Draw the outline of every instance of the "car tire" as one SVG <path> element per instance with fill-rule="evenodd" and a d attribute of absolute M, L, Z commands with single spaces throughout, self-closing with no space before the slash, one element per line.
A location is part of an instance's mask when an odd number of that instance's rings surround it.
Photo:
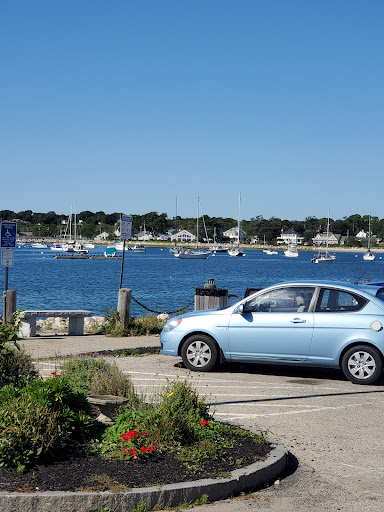
<path fill-rule="evenodd" d="M 218 348 L 214 340 L 206 335 L 200 334 L 196 334 L 189 337 L 184 343 L 181 350 L 181 354 L 184 365 L 189 369 L 193 371 L 211 371 L 218 365 Z"/>
<path fill-rule="evenodd" d="M 359 345 L 352 347 L 346 351 L 342 359 L 341 367 L 345 377 L 355 384 L 372 384 L 379 380 L 383 371 L 383 364 L 381 355 L 376 349 L 367 345 Z"/>

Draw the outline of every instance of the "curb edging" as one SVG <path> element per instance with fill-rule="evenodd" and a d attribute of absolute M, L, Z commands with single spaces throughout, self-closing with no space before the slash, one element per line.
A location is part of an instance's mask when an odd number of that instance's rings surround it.
<path fill-rule="evenodd" d="M 55 510 L 59 512 L 79 512 L 102 511 L 109 508 L 115 512 L 127 512 L 134 509 L 139 505 L 145 503 L 150 511 L 156 504 L 165 507 L 173 507 L 186 503 L 198 502 L 202 495 L 208 495 L 208 503 L 238 495 L 244 492 L 254 491 L 275 480 L 278 475 L 283 471 L 287 463 L 288 450 L 277 439 L 269 435 L 268 439 L 271 444 L 271 450 L 265 461 L 256 462 L 246 467 L 232 471 L 229 478 L 206 479 L 165 485 L 157 487 L 135 488 L 129 491 L 120 493 L 102 492 L 46 492 L 21 494 L 16 492 L 10 493 L 0 492 L 0 509 L 9 512 L 51 512 Z"/>

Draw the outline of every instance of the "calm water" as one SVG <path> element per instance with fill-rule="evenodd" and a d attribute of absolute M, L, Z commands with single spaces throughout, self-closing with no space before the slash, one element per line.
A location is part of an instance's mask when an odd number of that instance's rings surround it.
<path fill-rule="evenodd" d="M 185 306 L 193 301 L 196 287 L 202 287 L 207 278 L 213 278 L 218 288 L 227 288 L 229 293 L 243 297 L 246 288 L 259 288 L 285 280 L 308 279 L 355 280 L 365 273 L 363 277 L 375 281 L 384 281 L 384 255 L 378 254 L 374 262 L 363 262 L 362 253 L 337 253 L 336 263 L 329 265 L 317 265 L 310 263 L 313 252 L 300 252 L 298 258 L 285 258 L 281 250 L 277 256 L 264 255 L 261 250 L 247 250 L 244 258 L 232 258 L 226 255 L 217 255 L 206 260 L 180 260 L 174 257 L 167 248 L 148 248 L 146 253 L 127 252 L 124 265 L 123 287 L 132 288 L 133 297 L 149 308 L 157 312 L 169 312 Z M 121 261 L 99 260 L 54 260 L 52 251 L 23 248 L 15 249 L 15 266 L 9 269 L 9 279 L 8 288 L 17 290 L 17 308 L 22 309 L 88 309 L 103 316 L 105 309 L 116 308 L 120 279 Z M 131 312 L 134 317 L 148 312 L 133 302 Z M 102 254 L 106 248 L 98 247 L 89 254 Z M 4 268 L 0 267 L 1 287 L 4 288 Z"/>

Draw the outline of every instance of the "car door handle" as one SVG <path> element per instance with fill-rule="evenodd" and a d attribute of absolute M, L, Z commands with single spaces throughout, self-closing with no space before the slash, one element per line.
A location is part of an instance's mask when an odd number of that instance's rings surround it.
<path fill-rule="evenodd" d="M 305 319 L 295 318 L 290 321 L 292 323 L 306 323 L 306 320 Z"/>

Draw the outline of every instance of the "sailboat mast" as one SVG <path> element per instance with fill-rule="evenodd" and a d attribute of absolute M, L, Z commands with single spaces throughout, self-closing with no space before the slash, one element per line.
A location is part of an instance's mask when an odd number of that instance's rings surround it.
<path fill-rule="evenodd" d="M 198 248 L 199 240 L 199 196 L 197 199 L 197 237 L 196 248 Z"/>
<path fill-rule="evenodd" d="M 330 216 L 330 212 L 328 211 L 327 227 L 327 231 L 326 246 L 326 252 L 328 255 L 328 248 L 329 232 Z"/>
<path fill-rule="evenodd" d="M 240 215 L 241 199 L 241 193 L 239 193 L 239 202 L 238 219 L 238 246 L 240 246 Z"/>

